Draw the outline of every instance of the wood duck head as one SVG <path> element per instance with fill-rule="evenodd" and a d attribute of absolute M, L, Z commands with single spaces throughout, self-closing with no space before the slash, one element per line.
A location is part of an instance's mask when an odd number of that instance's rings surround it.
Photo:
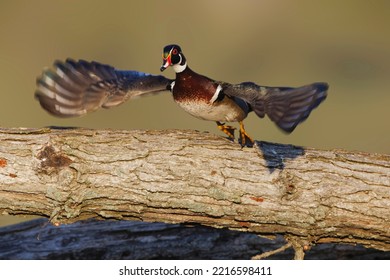
<path fill-rule="evenodd" d="M 175 72 L 178 73 L 182 72 L 187 68 L 187 64 L 186 59 L 183 53 L 182 52 L 181 47 L 175 44 L 171 44 L 173 45 L 168 45 L 164 47 L 163 52 L 163 62 L 160 71 L 164 71 L 166 69 L 170 66 L 172 66 Z"/>

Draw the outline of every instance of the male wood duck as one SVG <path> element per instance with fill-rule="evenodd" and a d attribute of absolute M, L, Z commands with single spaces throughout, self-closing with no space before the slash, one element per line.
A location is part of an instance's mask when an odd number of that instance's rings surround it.
<path fill-rule="evenodd" d="M 170 90 L 176 103 L 187 112 L 197 118 L 216 122 L 218 128 L 234 140 L 234 127 L 225 124 L 225 122 L 238 122 L 240 126 L 241 145 L 251 145 L 254 141 L 245 131 L 243 121 L 252 110 L 260 119 L 267 115 L 280 128 L 287 133 L 291 133 L 297 125 L 307 119 L 311 111 L 315 108 L 327 97 L 328 83 L 315 83 L 296 88 L 286 87 L 272 87 L 260 86 L 252 82 L 246 82 L 239 84 L 232 84 L 214 80 L 193 71 L 188 67 L 186 59 L 179 45 L 169 45 L 163 48 L 163 64 L 159 70 L 163 71 L 172 65 L 177 77 L 173 80 L 160 75 L 153 75 L 137 71 L 124 71 L 115 69 L 111 66 L 95 62 L 88 62 L 83 60 L 75 61 L 69 58 L 64 62 L 58 61 L 54 62 L 54 70 L 45 70 L 37 80 L 37 88 L 35 95 L 43 108 L 53 115 L 60 117 L 68 117 L 81 116 L 101 108 L 108 108 L 116 106 L 130 99 L 149 94 Z"/>

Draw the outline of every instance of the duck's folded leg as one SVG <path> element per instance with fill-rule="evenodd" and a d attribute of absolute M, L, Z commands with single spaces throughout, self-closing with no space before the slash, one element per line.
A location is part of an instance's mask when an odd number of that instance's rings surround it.
<path fill-rule="evenodd" d="M 234 132 L 236 128 L 217 121 L 218 122 L 216 122 L 219 129 L 227 135 L 228 135 L 228 137 L 234 140 L 235 139 Z"/>
<path fill-rule="evenodd" d="M 240 126 L 240 130 L 241 144 L 242 147 L 247 146 L 253 146 L 254 142 L 254 140 L 246 133 L 243 122 L 241 121 L 239 122 Z"/>

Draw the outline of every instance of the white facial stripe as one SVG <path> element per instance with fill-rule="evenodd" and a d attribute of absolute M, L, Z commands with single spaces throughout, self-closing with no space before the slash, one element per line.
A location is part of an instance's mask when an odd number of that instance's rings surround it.
<path fill-rule="evenodd" d="M 215 102 L 217 99 L 221 90 L 222 90 L 222 86 L 220 85 L 219 84 L 213 96 L 210 100 L 210 102 L 211 104 Z"/>
<path fill-rule="evenodd" d="M 167 57 L 167 61 L 169 56 L 170 60 L 169 58 L 170 62 L 172 59 L 172 52 L 174 48 L 173 46 L 172 48 L 169 52 L 168 56 Z"/>

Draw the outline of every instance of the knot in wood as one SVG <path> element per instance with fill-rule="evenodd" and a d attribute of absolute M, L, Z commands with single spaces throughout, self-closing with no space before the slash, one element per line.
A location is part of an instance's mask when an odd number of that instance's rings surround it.
<path fill-rule="evenodd" d="M 54 148 L 54 147 L 49 144 L 48 144 L 38 153 L 37 157 L 40 161 L 41 165 L 40 168 L 45 169 L 52 168 L 57 169 L 69 166 L 72 162 L 72 160 L 68 157 L 60 152 L 56 152 Z"/>
<path fill-rule="evenodd" d="M 282 198 L 288 200 L 292 200 L 296 198 L 298 194 L 299 189 L 298 185 L 299 183 L 298 181 L 293 174 L 292 174 L 285 171 L 281 172 L 277 180 L 278 185 L 281 187 L 282 193 Z"/>

